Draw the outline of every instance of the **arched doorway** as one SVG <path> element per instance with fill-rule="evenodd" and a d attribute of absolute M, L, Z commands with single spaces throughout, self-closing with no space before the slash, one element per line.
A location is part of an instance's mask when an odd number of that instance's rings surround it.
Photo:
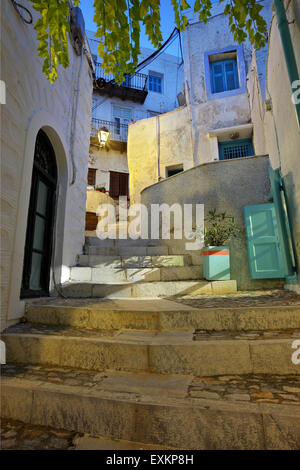
<path fill-rule="evenodd" d="M 55 209 L 55 196 L 57 184 L 57 167 L 55 155 L 51 142 L 44 131 L 40 130 L 37 135 L 35 147 L 29 207 L 28 215 L 24 259 L 21 293 L 21 298 L 48 296 L 49 292 L 50 272 L 52 249 L 53 236 L 54 230 L 53 225 Z"/>

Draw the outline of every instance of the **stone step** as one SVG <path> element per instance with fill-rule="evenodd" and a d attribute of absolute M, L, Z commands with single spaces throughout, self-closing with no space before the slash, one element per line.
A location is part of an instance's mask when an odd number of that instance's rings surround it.
<path fill-rule="evenodd" d="M 113 267 L 109 265 L 97 268 L 91 267 L 72 267 L 70 270 L 70 280 L 72 281 L 108 284 L 122 282 L 126 283 L 139 282 L 167 281 L 188 280 L 202 279 L 202 266 L 184 266 L 176 267 L 172 266 L 166 267 L 142 268 L 138 267 L 132 268 Z"/>
<path fill-rule="evenodd" d="M 102 371 L 106 369 L 115 370 L 148 372 L 160 374 L 177 374 L 206 376 L 239 374 L 299 374 L 299 366 L 292 362 L 293 344 L 300 336 L 300 330 L 281 331 L 264 336 L 264 332 L 225 332 L 206 334 L 199 332 L 167 332 L 163 333 L 134 331 L 116 331 L 82 330 L 25 323 L 10 327 L 3 336 L 7 353 L 7 362 L 37 365 L 49 365 L 57 367 L 69 367 L 79 369 Z"/>
<path fill-rule="evenodd" d="M 175 266 L 179 267 L 184 266 L 196 265 L 193 261 L 191 255 L 177 255 L 155 256 L 134 256 L 128 257 L 96 255 L 79 255 L 78 258 L 77 265 L 81 267 L 85 267 L 87 266 L 97 268 L 102 268 L 110 266 L 114 268 L 141 268 L 168 267 Z M 199 265 L 203 264 L 199 262 Z"/>
<path fill-rule="evenodd" d="M 123 239 L 119 238 L 113 239 L 108 238 L 106 239 L 101 239 L 97 237 L 93 237 L 88 236 L 85 239 L 86 246 L 109 247 L 146 247 L 150 246 L 155 247 L 159 245 L 159 240 L 139 239 L 135 240 L 130 238 Z"/>
<path fill-rule="evenodd" d="M 280 378 L 270 375 L 267 381 L 265 376 L 256 375 L 218 376 L 210 379 L 206 377 L 161 375 L 141 373 L 128 373 L 105 371 L 99 373 L 92 371 L 81 371 L 61 368 L 19 367 L 9 365 L 3 368 L 1 387 L 1 413 L 3 418 L 36 425 L 77 432 L 110 439 L 123 440 L 178 449 L 244 449 L 298 449 L 300 444 L 299 376 Z"/>
<path fill-rule="evenodd" d="M 89 255 L 119 256 L 123 257 L 140 256 L 159 256 L 168 255 L 168 246 L 85 246 L 85 253 Z"/>
<path fill-rule="evenodd" d="M 232 331 L 271 330 L 300 329 L 300 305 L 285 305 L 283 299 L 281 305 L 276 304 L 272 305 L 272 299 L 259 301 L 261 296 L 243 296 L 236 294 L 228 298 L 220 297 L 203 296 L 202 300 L 198 300 L 195 307 L 188 304 L 196 301 L 185 299 L 170 300 L 162 299 L 122 299 L 118 300 L 72 299 L 47 299 L 35 301 L 26 304 L 25 318 L 28 322 L 48 325 L 105 330 L 183 331 L 203 330 L 208 331 Z"/>
<path fill-rule="evenodd" d="M 237 292 L 237 286 L 236 281 L 232 280 L 228 281 L 222 281 L 189 280 L 185 281 L 159 281 L 135 283 L 126 282 L 110 283 L 109 284 L 92 282 L 87 281 L 83 282 L 75 281 L 63 284 L 61 288 L 64 295 L 70 298 L 89 298 L 93 297 L 98 298 L 149 298 L 147 297 L 155 298 L 164 297 L 171 298 L 174 296 L 200 296 L 204 294 L 212 294 L 216 295 L 233 293 Z"/>

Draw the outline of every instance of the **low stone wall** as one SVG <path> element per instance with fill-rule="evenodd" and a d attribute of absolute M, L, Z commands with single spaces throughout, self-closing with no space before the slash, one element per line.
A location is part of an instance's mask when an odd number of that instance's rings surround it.
<path fill-rule="evenodd" d="M 151 204 L 157 204 L 166 203 L 170 205 L 175 203 L 184 204 L 205 204 L 205 215 L 210 210 L 216 208 L 218 212 L 225 211 L 230 215 L 234 216 L 238 226 L 244 229 L 243 206 L 252 205 L 269 202 L 270 186 L 268 174 L 269 160 L 268 156 L 257 156 L 234 160 L 214 162 L 200 165 L 144 189 L 141 194 L 142 202 L 149 208 Z M 238 290 L 263 289 L 283 286 L 283 280 L 251 280 L 250 275 L 245 232 L 240 238 L 230 242 L 231 278 L 237 280 Z M 169 247 L 169 253 L 186 253 L 185 246 L 186 240 L 177 240 L 171 239 L 162 241 Z M 202 254 L 193 250 L 193 255 Z M 195 226 L 195 220 L 192 225 Z"/>
<path fill-rule="evenodd" d="M 96 213 L 98 208 L 100 204 L 110 204 L 115 205 L 115 204 L 114 200 L 110 197 L 108 193 L 103 193 L 99 191 L 95 190 L 87 190 L 86 209 L 87 212 L 91 212 Z"/>

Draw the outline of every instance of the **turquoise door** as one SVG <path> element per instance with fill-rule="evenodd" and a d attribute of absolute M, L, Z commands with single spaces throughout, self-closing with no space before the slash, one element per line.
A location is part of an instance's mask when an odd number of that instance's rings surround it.
<path fill-rule="evenodd" d="M 251 278 L 255 279 L 274 278 L 282 278 L 286 275 L 284 267 L 282 250 L 280 244 L 275 208 L 274 203 L 270 203 L 244 207 L 244 214 L 246 229 L 248 252 Z"/>

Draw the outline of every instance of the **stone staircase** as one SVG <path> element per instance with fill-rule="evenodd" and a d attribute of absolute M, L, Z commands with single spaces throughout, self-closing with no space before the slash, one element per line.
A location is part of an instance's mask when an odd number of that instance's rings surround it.
<path fill-rule="evenodd" d="M 95 237 L 86 237 L 85 254 L 78 256 L 77 266 L 71 268 L 69 282 L 63 285 L 63 294 L 69 297 L 125 298 L 164 297 L 210 294 L 223 294 L 237 292 L 236 280 L 228 281 L 209 282 L 203 279 L 202 270 L 202 257 L 198 254 L 189 254 L 169 255 L 167 246 L 157 245 L 157 241 L 145 240 L 118 239 L 114 240 L 101 240 Z"/>
<path fill-rule="evenodd" d="M 298 449 L 300 444 L 300 366 L 292 362 L 293 342 L 300 337 L 300 297 L 282 292 L 272 293 L 248 293 L 219 296 L 204 295 L 191 299 L 179 298 L 175 300 L 159 299 L 49 299 L 27 302 L 24 322 L 9 328 L 3 335 L 7 350 L 7 365 L 2 368 L 2 416 L 30 424 L 68 430 L 109 439 L 115 439 L 174 449 Z"/>

